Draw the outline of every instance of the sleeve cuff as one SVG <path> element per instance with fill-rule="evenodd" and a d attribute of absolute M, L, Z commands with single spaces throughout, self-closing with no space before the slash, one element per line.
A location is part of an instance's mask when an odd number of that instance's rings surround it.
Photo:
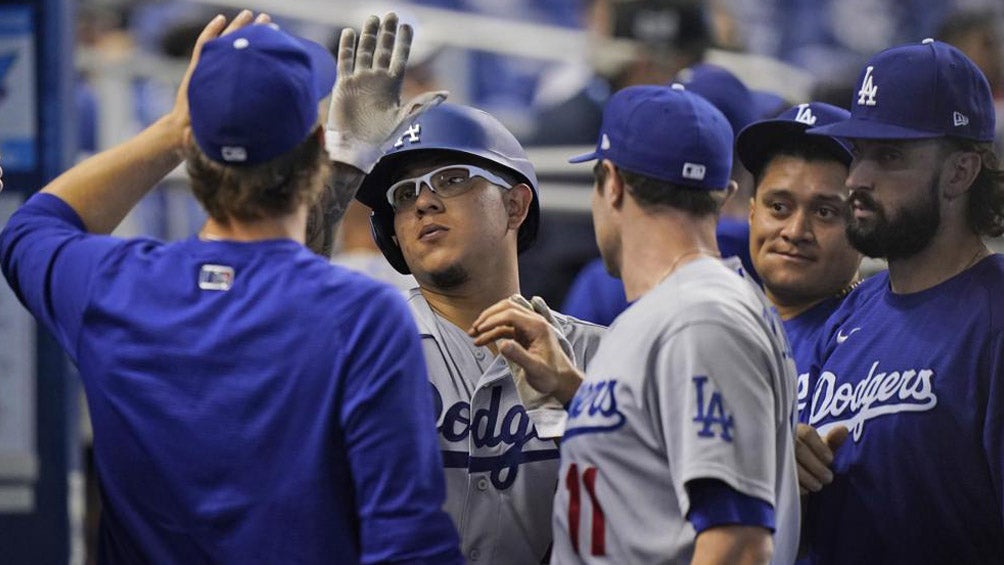
<path fill-rule="evenodd" d="M 702 479 L 688 482 L 686 486 L 690 500 L 690 508 L 687 514 L 687 518 L 698 533 L 713 527 L 727 525 L 738 525 L 763 527 L 773 532 L 775 528 L 775 518 L 773 506 L 764 500 L 743 494 L 722 481 L 714 479 Z"/>

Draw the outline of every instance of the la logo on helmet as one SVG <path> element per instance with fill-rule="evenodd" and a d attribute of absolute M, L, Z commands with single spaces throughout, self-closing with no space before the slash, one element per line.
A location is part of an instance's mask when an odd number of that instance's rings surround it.
<path fill-rule="evenodd" d="M 875 106 L 878 87 L 874 85 L 872 73 L 874 66 L 868 66 L 860 89 L 858 92 L 858 105 Z"/>
<path fill-rule="evenodd" d="M 419 123 L 414 123 L 405 130 L 404 134 L 398 139 L 394 145 L 394 148 L 401 148 L 404 144 L 407 137 L 407 142 L 414 143 L 420 142 L 421 127 Z"/>

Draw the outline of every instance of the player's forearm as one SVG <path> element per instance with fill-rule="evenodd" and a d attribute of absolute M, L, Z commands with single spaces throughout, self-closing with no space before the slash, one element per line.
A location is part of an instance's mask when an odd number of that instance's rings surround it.
<path fill-rule="evenodd" d="M 584 374 L 573 366 L 569 365 L 559 372 L 558 385 L 553 394 L 561 404 L 567 407 L 577 392 L 584 378 Z"/>
<path fill-rule="evenodd" d="M 691 565 L 713 565 L 738 564 L 742 565 L 769 564 L 773 553 L 773 546 L 770 532 L 762 527 L 733 525 L 710 528 L 699 533 L 696 539 L 695 549 Z"/>
<path fill-rule="evenodd" d="M 338 162 L 332 162 L 332 176 L 321 199 L 309 214 L 306 239 L 307 247 L 322 257 L 330 257 L 333 251 L 334 235 L 335 226 L 340 222 L 365 177 L 365 173 L 350 165 Z"/>
<path fill-rule="evenodd" d="M 133 138 L 115 147 L 91 157 L 60 175 L 42 190 L 61 198 L 74 209 L 91 233 L 110 233 L 141 198 L 182 161 L 184 129 L 176 117 L 169 115 L 162 118 Z"/>

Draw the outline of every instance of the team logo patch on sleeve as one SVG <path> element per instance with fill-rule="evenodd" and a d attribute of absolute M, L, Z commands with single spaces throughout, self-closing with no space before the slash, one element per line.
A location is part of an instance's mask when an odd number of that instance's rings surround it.
<path fill-rule="evenodd" d="M 200 270 L 199 277 L 199 288 L 203 290 L 226 291 L 231 288 L 234 280 L 235 273 L 233 268 L 229 266 L 210 264 L 203 264 Z"/>
<path fill-rule="evenodd" d="M 713 390 L 711 387 L 705 388 L 708 381 L 708 376 L 696 376 L 691 379 L 694 383 L 696 414 L 692 421 L 699 425 L 697 435 L 701 437 L 718 437 L 727 442 L 732 442 L 732 429 L 734 425 L 733 416 L 725 411 L 721 393 Z"/>

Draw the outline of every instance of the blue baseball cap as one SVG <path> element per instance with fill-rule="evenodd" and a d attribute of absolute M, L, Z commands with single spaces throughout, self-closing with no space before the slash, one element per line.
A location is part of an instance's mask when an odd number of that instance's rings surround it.
<path fill-rule="evenodd" d="M 667 86 L 646 85 L 629 87 L 616 92 L 605 105 L 599 140 L 595 151 L 569 159 L 570 164 L 600 159 L 608 159 L 628 171 L 685 186 L 710 190 L 724 190 L 729 184 L 733 149 L 733 131 L 723 113 L 698 94 L 688 91 L 682 84 Z"/>
<path fill-rule="evenodd" d="M 188 88 L 192 132 L 198 146 L 210 159 L 229 165 L 252 165 L 266 162 L 292 149 L 304 141 L 318 123 L 318 103 L 329 94 L 335 81 L 336 65 L 331 53 L 319 44 L 293 36 L 272 25 L 250 25 L 205 43 Z"/>
<path fill-rule="evenodd" d="M 689 91 L 697 93 L 709 101 L 726 116 L 734 132 L 738 132 L 758 118 L 756 102 L 750 90 L 730 71 L 715 65 L 703 63 L 683 69 L 677 74 L 676 81 L 684 85 Z"/>
<path fill-rule="evenodd" d="M 859 87 L 852 100 L 850 119 L 835 124 L 811 129 L 807 133 L 861 139 L 922 139 L 949 136 L 976 141 L 988 142 L 994 140 L 995 116 L 992 95 L 987 79 L 975 64 L 955 47 L 930 38 L 920 43 L 895 47 L 876 54 L 866 63 L 858 81 Z"/>
<path fill-rule="evenodd" d="M 821 102 L 810 102 L 796 105 L 784 111 L 775 118 L 755 122 L 742 130 L 737 137 L 736 149 L 738 157 L 746 168 L 751 171 L 759 171 L 770 158 L 778 145 L 784 141 L 805 136 L 808 129 L 833 124 L 847 120 L 851 115 L 847 110 Z M 819 140 L 831 144 L 835 156 L 839 156 L 841 162 L 849 166 L 852 156 L 847 143 L 841 139 L 827 136 L 818 136 Z"/>

